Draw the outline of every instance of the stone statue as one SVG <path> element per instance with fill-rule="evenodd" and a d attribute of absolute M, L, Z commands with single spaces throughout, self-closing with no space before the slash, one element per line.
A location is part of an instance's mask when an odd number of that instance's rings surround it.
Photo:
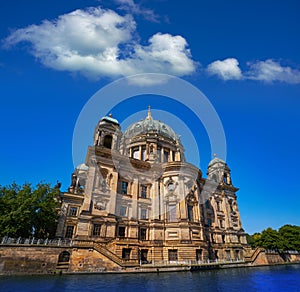
<path fill-rule="evenodd" d="M 75 188 L 77 184 L 77 177 L 75 173 L 72 174 L 71 183 L 71 187 L 74 187 Z"/>
<path fill-rule="evenodd" d="M 55 186 L 53 187 L 56 189 L 60 190 L 62 184 L 60 184 L 62 183 L 57 180 L 57 182 Z"/>

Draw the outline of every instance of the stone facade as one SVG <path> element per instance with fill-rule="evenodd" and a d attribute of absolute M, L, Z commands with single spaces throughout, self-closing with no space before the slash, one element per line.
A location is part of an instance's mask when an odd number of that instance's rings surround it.
<path fill-rule="evenodd" d="M 56 236 L 62 238 L 71 238 L 77 241 L 97 243 L 98 247 L 110 252 L 112 257 L 137 264 L 149 263 L 190 261 L 225 260 L 244 260 L 244 248 L 247 246 L 245 234 L 241 224 L 236 195 L 237 189 L 232 183 L 230 170 L 224 161 L 216 157 L 210 162 L 207 171 L 207 178 L 203 178 L 201 170 L 185 161 L 184 148 L 179 138 L 169 126 L 160 121 L 153 119 L 149 108 L 147 118 L 133 124 L 123 133 L 118 121 L 110 116 L 101 119 L 95 129 L 94 136 L 94 145 L 88 148 L 85 163 L 78 166 L 72 175 L 71 184 L 67 192 L 62 194 L 62 202 Z"/>

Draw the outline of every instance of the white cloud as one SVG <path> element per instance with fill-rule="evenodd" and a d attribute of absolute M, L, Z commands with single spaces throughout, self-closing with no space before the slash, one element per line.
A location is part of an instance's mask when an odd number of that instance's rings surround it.
<path fill-rule="evenodd" d="M 264 61 L 258 61 L 254 63 L 248 63 L 251 69 L 244 74 L 249 79 L 258 80 L 262 81 L 269 82 L 279 81 L 293 84 L 300 83 L 300 71 L 287 66 L 287 67 L 282 66 L 281 64 L 270 59 Z"/>
<path fill-rule="evenodd" d="M 132 0 L 114 0 L 114 2 L 120 5 L 119 8 L 120 9 L 132 14 L 144 16 L 143 17 L 146 19 L 150 21 L 156 22 L 159 20 L 159 16 L 155 14 L 153 10 L 145 8 L 140 5 L 136 3 Z"/>
<path fill-rule="evenodd" d="M 219 60 L 215 61 L 208 65 L 207 70 L 208 74 L 212 75 L 216 75 L 220 78 L 224 80 L 238 79 L 242 79 L 243 77 L 241 70 L 239 67 L 239 63 L 237 59 L 233 58 L 228 58 L 224 60 Z"/>
<path fill-rule="evenodd" d="M 185 75 L 191 73 L 195 70 L 195 64 L 191 58 L 190 52 L 187 48 L 187 42 L 183 37 L 179 36 L 173 36 L 169 34 L 165 34 L 157 33 L 149 39 L 150 46 L 142 46 L 138 45 L 135 49 L 135 55 L 132 61 L 135 67 L 142 66 L 146 72 L 162 72 L 172 74 L 179 76 Z"/>
<path fill-rule="evenodd" d="M 46 66 L 58 70 L 73 72 L 79 72 L 88 77 L 98 79 L 102 77 L 108 77 L 112 78 L 140 73 L 166 73 L 181 76 L 193 73 L 196 68 L 196 64 L 192 59 L 186 40 L 182 37 L 158 33 L 149 38 L 149 46 L 142 46 L 137 42 L 136 31 L 136 23 L 130 15 L 122 16 L 111 10 L 106 10 L 99 8 L 90 8 L 85 10 L 78 10 L 60 16 L 54 21 L 45 20 L 39 25 L 32 25 L 15 31 L 5 39 L 4 44 L 7 48 L 22 42 L 28 42 L 32 44 L 31 53 Z"/>
<path fill-rule="evenodd" d="M 167 83 L 170 78 L 175 77 L 170 75 L 164 74 L 159 74 L 155 73 L 151 74 L 143 74 L 131 75 L 129 79 L 125 81 L 131 84 L 143 86 L 150 86 L 154 85 L 163 84 Z"/>
<path fill-rule="evenodd" d="M 238 79 L 248 80 L 246 79 L 268 82 L 274 82 L 276 81 L 294 84 L 300 83 L 300 71 L 287 66 L 283 66 L 278 62 L 271 59 L 268 59 L 264 61 L 248 62 L 247 64 L 249 69 L 243 72 L 240 70 L 238 60 L 234 58 L 229 58 L 222 61 L 218 60 L 213 62 L 207 66 L 207 72 L 211 75 L 215 75 L 224 80 L 240 80 Z"/>

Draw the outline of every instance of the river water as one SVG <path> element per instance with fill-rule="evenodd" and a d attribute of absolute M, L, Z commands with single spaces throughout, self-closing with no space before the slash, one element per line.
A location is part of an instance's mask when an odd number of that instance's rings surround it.
<path fill-rule="evenodd" d="M 12 292 L 33 291 L 53 291 L 58 292 L 63 291 L 67 292 L 86 291 L 128 291 L 132 292 L 143 291 L 170 291 L 174 292 L 179 291 L 185 291 L 189 292 L 194 291 L 208 292 L 221 291 L 241 291 L 245 292 L 250 291 L 278 291 L 282 292 L 291 291 L 300 291 L 300 265 L 287 265 L 281 266 L 229 269 L 204 271 L 186 272 L 153 273 L 135 274 L 104 274 L 82 275 L 42 276 L 14 276 L 8 277 L 4 276 L 0 277 L 0 291 Z"/>

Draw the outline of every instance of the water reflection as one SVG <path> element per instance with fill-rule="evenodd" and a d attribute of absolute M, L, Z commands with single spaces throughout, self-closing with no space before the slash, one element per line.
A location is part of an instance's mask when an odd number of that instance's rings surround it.
<path fill-rule="evenodd" d="M 132 292 L 139 291 L 169 291 L 173 292 L 178 291 L 199 291 L 203 292 L 210 291 L 241 291 L 245 292 L 260 291 L 299 291 L 300 283 L 300 265 L 282 266 L 216 270 L 191 272 L 132 274 L 111 274 L 77 275 L 52 276 L 0 277 L 0 291 L 53 291 L 58 292 L 63 291 L 67 292 L 88 291 L 107 291 L 111 292 L 118 291 L 128 291 Z"/>

